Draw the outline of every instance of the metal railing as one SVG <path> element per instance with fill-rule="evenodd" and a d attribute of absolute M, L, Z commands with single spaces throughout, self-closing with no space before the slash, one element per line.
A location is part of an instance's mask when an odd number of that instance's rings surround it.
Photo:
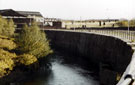
<path fill-rule="evenodd" d="M 100 29 L 47 29 L 49 30 L 53 30 L 66 31 L 70 31 L 83 32 L 92 33 L 102 35 L 110 36 L 118 38 L 128 43 L 132 43 L 135 44 L 135 30 L 129 31 L 131 30 L 121 30 L 117 29 L 119 30 L 115 29 L 116 30 L 112 29 L 102 29 L 98 28 Z M 46 28 L 45 30 L 47 30 Z"/>

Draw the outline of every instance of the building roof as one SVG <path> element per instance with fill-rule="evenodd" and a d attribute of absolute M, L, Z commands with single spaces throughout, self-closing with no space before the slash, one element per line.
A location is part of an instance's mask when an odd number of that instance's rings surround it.
<path fill-rule="evenodd" d="M 23 15 L 18 13 L 18 12 L 15 11 L 11 9 L 7 9 L 3 10 L 0 10 L 0 15 L 5 16 L 20 16 L 27 17 Z"/>
<path fill-rule="evenodd" d="M 0 15 L 7 16 L 22 16 L 26 17 L 30 15 L 31 16 L 35 16 L 33 15 L 43 17 L 40 12 L 28 11 L 17 11 L 10 9 L 3 9 L 5 10 L 0 10 Z"/>
<path fill-rule="evenodd" d="M 46 22 L 47 21 L 51 21 L 49 22 L 54 21 L 52 22 L 57 21 L 61 21 L 61 19 L 57 18 L 44 18 Z"/>
<path fill-rule="evenodd" d="M 33 15 L 43 17 L 40 12 L 27 11 L 15 11 L 18 12 L 20 14 L 27 16 L 31 15 L 32 17 Z"/>

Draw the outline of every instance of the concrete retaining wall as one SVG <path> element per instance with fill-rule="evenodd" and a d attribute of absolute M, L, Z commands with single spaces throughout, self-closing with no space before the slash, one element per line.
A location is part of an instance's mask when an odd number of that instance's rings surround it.
<path fill-rule="evenodd" d="M 109 76 L 110 77 L 112 72 L 113 77 L 115 73 L 115 77 L 116 77 L 118 72 L 120 74 L 124 72 L 131 59 L 133 52 L 133 51 L 130 46 L 127 45 L 126 42 L 124 42 L 121 40 L 113 37 L 101 35 L 94 34 L 88 33 L 77 32 L 71 31 L 61 31 L 51 30 L 47 30 L 44 32 L 48 35 L 47 36 L 51 41 L 52 46 L 58 50 L 63 51 L 67 53 L 69 53 L 73 55 L 76 55 L 76 58 L 80 57 L 87 58 L 89 62 L 95 64 L 100 67 L 101 81 L 101 83 L 109 85 L 113 85 L 115 84 L 111 84 L 113 80 L 117 80 L 113 78 L 110 78 L 110 83 L 110 84 L 105 81 L 107 80 L 104 80 L 108 77 L 106 76 L 109 74 L 108 78 Z M 109 72 L 107 75 L 107 71 Z M 104 77 L 102 76 L 105 75 L 105 76 Z M 104 69 L 108 69 L 106 70 Z"/>

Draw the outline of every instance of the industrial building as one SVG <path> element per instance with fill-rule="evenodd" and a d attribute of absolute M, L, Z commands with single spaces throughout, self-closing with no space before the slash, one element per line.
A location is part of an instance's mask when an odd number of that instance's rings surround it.
<path fill-rule="evenodd" d="M 30 26 L 33 21 L 36 21 L 39 26 L 42 27 L 43 27 L 44 23 L 44 19 L 40 12 L 26 11 L 16 11 L 12 9 L 6 9 L 4 10 L 0 10 L 0 15 L 4 18 L 8 19 L 12 19 L 14 21 L 15 25 L 16 28 L 19 29 L 23 27 L 25 23 L 26 24 L 29 26 Z"/>

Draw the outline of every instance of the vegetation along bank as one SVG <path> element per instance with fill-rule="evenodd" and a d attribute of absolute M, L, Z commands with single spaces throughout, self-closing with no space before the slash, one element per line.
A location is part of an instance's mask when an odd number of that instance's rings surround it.
<path fill-rule="evenodd" d="M 4 81 L 9 83 L 13 82 L 14 78 L 17 82 L 17 77 L 14 76 L 19 76 L 19 74 L 23 74 L 23 71 L 27 73 L 30 72 L 30 73 L 36 70 L 40 67 L 40 62 L 38 61 L 42 59 L 40 58 L 48 59 L 47 58 L 48 55 L 53 52 L 50 47 L 49 45 L 49 41 L 48 41 L 44 32 L 40 31 L 40 30 L 36 23 L 34 22 L 29 26 L 25 25 L 23 29 L 22 29 L 20 33 L 15 33 L 15 26 L 13 21 L 11 18 L 10 20 L 4 19 L 0 16 L 0 81 L 1 85 L 3 83 L 4 85 Z M 13 75 L 11 78 L 8 76 Z M 47 60 L 46 61 L 45 63 L 47 64 Z M 15 73 L 14 75 L 12 74 Z M 7 79 L 8 78 L 10 79 Z M 18 80 L 19 82 L 19 79 Z"/>

